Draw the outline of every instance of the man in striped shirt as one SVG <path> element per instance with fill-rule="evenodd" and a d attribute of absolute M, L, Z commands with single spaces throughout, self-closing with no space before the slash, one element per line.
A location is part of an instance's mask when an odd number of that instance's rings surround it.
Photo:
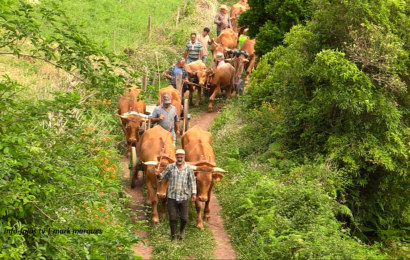
<path fill-rule="evenodd" d="M 185 163 L 185 151 L 179 148 L 176 152 L 176 163 L 171 164 L 161 173 L 156 169 L 155 173 L 157 177 L 158 183 L 165 179 L 169 179 L 169 184 L 167 192 L 168 211 L 171 230 L 171 234 L 172 242 L 176 242 L 177 238 L 177 213 L 179 212 L 181 222 L 180 229 L 180 238 L 182 241 L 185 237 L 185 229 L 188 219 L 189 197 L 195 202 L 197 190 L 196 179 L 193 171 L 188 164 Z"/>
<path fill-rule="evenodd" d="M 188 64 L 195 61 L 201 59 L 202 61 L 203 52 L 203 48 L 202 44 L 198 41 L 196 39 L 196 33 L 192 33 L 191 36 L 191 40 L 186 44 L 186 48 L 184 56 L 185 60 L 186 58 L 187 60 L 186 64 Z"/>

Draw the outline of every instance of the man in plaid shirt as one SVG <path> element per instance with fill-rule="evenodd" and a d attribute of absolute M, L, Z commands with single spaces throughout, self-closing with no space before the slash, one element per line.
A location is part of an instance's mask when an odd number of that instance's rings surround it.
<path fill-rule="evenodd" d="M 179 148 L 176 152 L 176 163 L 168 165 L 162 174 L 156 169 L 155 173 L 157 177 L 158 183 L 165 179 L 169 179 L 169 184 L 167 192 L 169 220 L 171 229 L 171 234 L 172 242 L 177 242 L 177 213 L 179 212 L 181 222 L 180 231 L 180 238 L 182 241 L 185 237 L 185 229 L 188 219 L 189 198 L 190 196 L 195 203 L 197 190 L 196 179 L 193 171 L 188 164 L 185 163 L 185 151 Z"/>

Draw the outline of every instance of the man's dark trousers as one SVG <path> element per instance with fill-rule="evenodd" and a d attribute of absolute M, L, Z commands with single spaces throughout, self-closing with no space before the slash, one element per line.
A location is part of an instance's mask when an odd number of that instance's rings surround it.
<path fill-rule="evenodd" d="M 168 198 L 168 208 L 169 218 L 171 230 L 171 236 L 173 240 L 176 236 L 177 234 L 177 216 L 179 213 L 181 219 L 180 232 L 183 232 L 187 223 L 188 219 L 189 200 L 177 201 L 173 199 Z"/>

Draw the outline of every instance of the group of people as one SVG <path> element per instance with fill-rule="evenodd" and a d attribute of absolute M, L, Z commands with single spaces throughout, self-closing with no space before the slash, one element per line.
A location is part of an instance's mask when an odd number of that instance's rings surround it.
<path fill-rule="evenodd" d="M 185 151 L 179 148 L 176 152 L 176 162 L 168 166 L 162 174 L 157 170 L 155 173 L 157 176 L 157 181 L 160 182 L 165 179 L 169 179 L 169 185 L 167 193 L 167 199 L 169 219 L 171 230 L 171 237 L 174 242 L 177 240 L 177 213 L 179 213 L 181 221 L 179 238 L 184 240 L 185 234 L 185 227 L 188 220 L 189 197 L 194 203 L 196 199 L 197 190 L 195 176 L 193 171 L 185 161 Z M 200 60 L 205 64 L 208 57 L 208 46 L 215 41 L 209 37 L 210 29 L 206 27 L 201 34 L 192 33 L 186 45 L 184 56 L 178 59 L 177 63 L 170 67 L 168 71 L 162 75 L 171 80 L 169 84 L 176 88 L 177 80 L 177 75 L 182 74 L 182 80 L 184 84 L 183 92 L 186 92 L 186 84 L 188 81 L 188 73 L 185 67 L 185 63 L 188 64 Z M 174 141 L 174 146 L 176 146 L 176 136 L 180 135 L 179 126 L 179 118 L 176 112 L 176 108 L 171 105 L 171 96 L 167 95 L 163 96 L 162 105 L 156 107 L 151 116 L 151 121 L 158 124 L 163 128 L 171 133 Z M 226 5 L 222 5 L 219 12 L 215 17 L 214 22 L 217 26 L 217 35 L 218 37 L 223 29 L 231 28 L 231 24 Z M 217 53 L 216 58 L 218 63 L 217 68 L 225 64 L 223 53 Z M 241 0 L 241 2 L 246 2 L 246 0 Z M 189 190 L 188 194 L 184 191 Z"/>

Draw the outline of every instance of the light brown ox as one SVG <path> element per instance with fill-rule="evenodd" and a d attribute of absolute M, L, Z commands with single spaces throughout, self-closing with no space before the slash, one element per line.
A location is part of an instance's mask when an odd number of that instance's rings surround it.
<path fill-rule="evenodd" d="M 172 101 L 171 105 L 176 107 L 176 108 L 178 115 L 177 114 L 178 118 L 181 114 L 182 107 L 181 104 L 181 95 L 179 91 L 175 89 L 172 85 L 169 85 L 168 87 L 161 89 L 160 88 L 159 97 L 159 101 L 157 102 L 157 106 L 159 106 L 160 105 L 164 95 L 167 94 L 171 96 Z"/>
<path fill-rule="evenodd" d="M 197 73 L 201 71 L 206 70 L 206 65 L 201 61 L 203 60 L 198 60 L 196 61 L 185 65 L 185 67 L 188 73 L 189 77 L 189 81 L 192 82 L 193 79 L 198 79 L 197 74 Z M 198 106 L 201 99 L 201 95 L 202 91 L 201 87 L 190 85 L 189 88 L 189 95 L 190 105 L 193 106 L 193 93 L 196 89 L 198 91 L 197 98 L 194 106 Z"/>
<path fill-rule="evenodd" d="M 145 182 L 147 189 L 147 194 L 146 205 L 152 205 L 152 223 L 158 223 L 159 221 L 157 208 L 158 200 L 158 196 L 161 200 L 160 212 L 161 216 L 165 216 L 166 195 L 168 187 L 168 179 L 158 182 L 155 173 L 158 163 L 160 163 L 160 172 L 163 172 L 168 165 L 176 161 L 175 150 L 173 143 L 173 138 L 171 134 L 166 135 L 168 132 L 158 125 L 146 131 L 142 137 L 140 143 L 140 154 L 137 168 L 139 168 L 142 161 L 145 174 Z M 161 160 L 161 152 L 164 151 L 164 154 Z"/>
<path fill-rule="evenodd" d="M 238 40 L 238 36 L 237 35 L 232 29 L 228 28 L 229 29 L 222 30 L 220 35 L 216 38 L 211 48 L 211 49 L 213 56 L 211 67 L 213 69 L 217 67 L 216 54 L 219 53 L 223 53 L 227 59 L 228 57 L 228 51 L 230 51 L 236 48 Z"/>
<path fill-rule="evenodd" d="M 143 118 L 147 116 L 145 115 L 146 109 L 145 103 L 143 100 L 139 101 L 137 99 L 142 89 L 131 88 L 129 92 L 119 98 L 118 103 L 118 113 L 121 118 L 122 124 L 122 128 L 126 137 L 127 147 L 127 157 L 129 157 L 132 145 L 135 146 L 139 139 L 139 129 L 144 121 Z M 131 111 L 137 112 L 130 115 L 125 114 Z"/>
<path fill-rule="evenodd" d="M 241 77 L 244 69 L 246 70 L 245 85 L 248 85 L 251 72 L 255 65 L 255 61 L 257 57 L 254 53 L 255 53 L 255 49 L 254 48 L 256 40 L 254 39 L 248 39 L 243 42 L 243 43 L 241 47 L 241 52 L 245 52 L 249 54 L 249 56 L 247 59 L 243 53 L 233 58 L 233 62 L 235 69 L 235 81 L 238 81 Z"/>
<path fill-rule="evenodd" d="M 202 206 L 202 202 L 205 202 L 204 215 L 204 219 L 207 221 L 210 217 L 210 210 L 209 205 L 211 198 L 211 194 L 214 182 L 220 180 L 224 177 L 220 172 L 226 172 L 219 168 L 215 167 L 215 159 L 212 147 L 211 148 L 212 137 L 211 133 L 204 131 L 198 126 L 195 126 L 190 129 L 182 136 L 181 141 L 182 146 L 186 154 L 185 160 L 190 164 L 194 171 L 196 177 L 197 187 L 197 199 L 195 203 L 197 212 L 197 227 L 203 230 L 203 221 L 201 216 Z"/>
<path fill-rule="evenodd" d="M 238 23 L 237 21 L 239 17 L 242 12 L 246 11 L 246 6 L 243 5 L 239 3 L 237 3 L 232 6 L 230 10 L 230 18 L 232 26 L 232 30 L 236 33 L 238 33 Z"/>
<path fill-rule="evenodd" d="M 234 79 L 235 71 L 234 67 L 230 64 L 225 64 L 220 67 L 215 69 L 209 69 L 205 71 L 201 71 L 198 75 L 200 85 L 208 85 L 210 88 L 209 92 L 210 94 L 208 109 L 208 112 L 212 112 L 212 105 L 214 100 L 216 96 L 220 91 L 224 90 L 225 92 L 226 99 L 229 99 L 234 89 L 233 85 Z"/>

